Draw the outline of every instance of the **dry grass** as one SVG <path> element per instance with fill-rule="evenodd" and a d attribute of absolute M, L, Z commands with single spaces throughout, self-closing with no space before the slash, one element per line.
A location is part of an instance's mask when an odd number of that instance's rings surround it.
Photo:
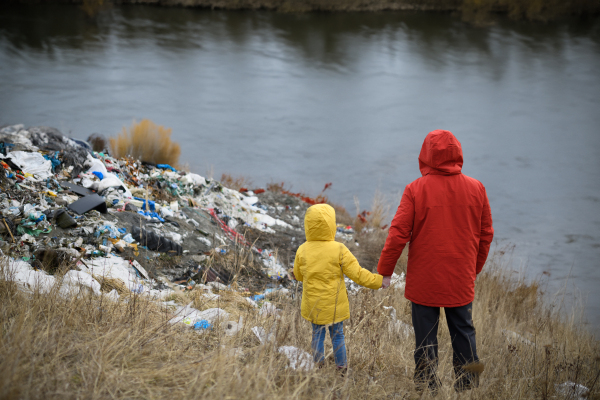
<path fill-rule="evenodd" d="M 222 185 L 228 188 L 238 191 L 243 188 L 244 189 L 251 190 L 253 186 L 253 182 L 250 178 L 242 176 L 234 177 L 229 174 L 223 173 L 220 181 Z"/>
<path fill-rule="evenodd" d="M 285 186 L 285 182 L 276 182 L 272 181 L 268 183 L 267 183 L 266 187 L 268 191 L 271 191 L 277 193 L 284 193 L 282 192 L 287 191 L 291 190 L 291 188 L 286 190 L 284 186 Z"/>
<path fill-rule="evenodd" d="M 381 306 L 394 306 L 401 320 L 410 324 L 410 305 L 400 291 L 363 291 L 351 298 L 351 319 L 344 324 L 351 372 L 347 377 L 337 376 L 332 365 L 318 371 L 300 372 L 286 368 L 287 360 L 270 345 L 261 346 L 249 328 L 259 325 L 276 332 L 276 345 L 291 345 L 310 351 L 310 326 L 299 316 L 299 299 L 278 300 L 277 306 L 283 310 L 279 321 L 272 317 L 263 318 L 247 306 L 236 292 L 222 292 L 219 301 L 206 302 L 194 291 L 173 296 L 183 302 L 192 301 L 199 308 L 220 306 L 231 313 L 233 321 L 243 317 L 245 329 L 235 337 L 224 336 L 221 324 L 203 335 L 168 323 L 173 310 L 130 293 L 117 302 L 83 292 L 67 300 L 54 292 L 46 294 L 20 292 L 11 282 L 0 281 L 0 320 L 1 324 L 0 359 L 0 398 L 45 398 L 49 399 L 102 398 L 274 398 L 322 399 L 345 398 L 414 398 L 412 380 L 414 337 L 389 332 L 389 313 Z M 499 251 L 489 262 L 477 283 L 474 314 L 479 354 L 486 367 L 479 388 L 462 397 L 473 399 L 561 399 L 574 398 L 556 394 L 555 385 L 571 380 L 593 389 L 590 398 L 598 398 L 599 343 L 574 323 L 574 318 L 560 318 L 554 309 L 541 301 L 537 286 L 511 279 Z M 460 398 L 452 389 L 451 349 L 448 331 L 443 318 L 440 333 L 440 377 L 444 385 L 438 399 Z M 531 341 L 530 345 L 514 338 L 508 340 L 503 330 L 515 331 Z"/>
<path fill-rule="evenodd" d="M 93 151 L 97 152 L 101 152 L 106 150 L 108 149 L 107 142 L 107 141 L 104 136 L 100 135 L 101 134 L 94 133 L 88 137 L 87 141 L 91 146 Z"/>
<path fill-rule="evenodd" d="M 134 122 L 128 131 L 125 127 L 122 132 L 115 138 L 109 138 L 112 156 L 117 158 L 130 157 L 154 164 L 168 164 L 177 168 L 181 151 L 180 146 L 171 140 L 171 129 L 160 126 L 148 119 L 144 119 L 138 123 Z"/>

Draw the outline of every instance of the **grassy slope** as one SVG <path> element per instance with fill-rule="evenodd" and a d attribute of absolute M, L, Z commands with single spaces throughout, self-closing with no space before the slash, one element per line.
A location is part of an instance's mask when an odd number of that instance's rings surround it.
<path fill-rule="evenodd" d="M 414 337 L 388 332 L 389 314 L 382 306 L 389 305 L 396 307 L 400 320 L 410 323 L 410 308 L 401 291 L 365 291 L 351 297 L 352 318 L 344 325 L 352 374 L 345 378 L 338 376 L 332 367 L 308 373 L 289 370 L 285 357 L 269 346 L 261 346 L 249 329 L 259 324 L 269 329 L 276 322 L 274 318 L 262 318 L 234 293 L 225 293 L 221 303 L 194 303 L 198 307 L 222 306 L 237 317 L 243 315 L 245 327 L 242 333 L 232 337 L 225 336 L 219 327 L 205 335 L 199 335 L 182 327 L 169 325 L 170 312 L 161 306 L 131 294 L 127 302 L 112 303 L 105 298 L 82 293 L 76 298 L 66 300 L 56 295 L 24 294 L 10 282 L 0 281 L 0 321 L 1 325 L 0 354 L 0 398 L 145 398 L 297 398 L 313 400 L 319 398 L 411 398 Z M 471 399 L 525 399 L 574 398 L 555 395 L 555 385 L 570 380 L 593 388 L 590 398 L 598 398 L 599 343 L 569 320 L 560 319 L 552 308 L 540 301 L 537 287 L 508 279 L 498 253 L 488 264 L 477 282 L 474 316 L 479 353 L 486 366 L 480 388 L 469 393 Z M 284 310 L 276 328 L 278 345 L 291 345 L 310 351 L 310 325 L 300 317 L 298 300 L 280 299 L 277 305 Z M 451 351 L 448 331 L 443 320 L 440 332 L 440 376 L 444 386 L 439 398 L 459 398 L 452 390 Z M 521 333 L 535 344 L 529 345 L 515 338 L 508 340 L 502 329 Z M 233 349 L 242 349 L 243 355 L 235 355 Z M 399 269 L 403 268 L 405 259 L 401 259 Z"/>

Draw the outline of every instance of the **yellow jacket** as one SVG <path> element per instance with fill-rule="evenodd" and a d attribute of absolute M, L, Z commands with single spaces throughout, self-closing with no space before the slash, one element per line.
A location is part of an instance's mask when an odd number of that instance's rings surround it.
<path fill-rule="evenodd" d="M 296 279 L 303 282 L 303 294 L 301 308 L 301 314 L 307 320 L 315 324 L 324 325 L 335 323 L 348 319 L 350 315 L 348 298 L 343 276 L 345 275 L 358 284 L 373 289 L 377 289 L 381 287 L 383 277 L 360 267 L 357 260 L 344 244 L 335 241 L 336 226 L 335 211 L 331 206 L 324 204 L 318 204 L 310 207 L 307 211 L 305 217 L 305 232 L 307 241 L 300 246 L 296 254 L 294 265 L 294 274 Z"/>

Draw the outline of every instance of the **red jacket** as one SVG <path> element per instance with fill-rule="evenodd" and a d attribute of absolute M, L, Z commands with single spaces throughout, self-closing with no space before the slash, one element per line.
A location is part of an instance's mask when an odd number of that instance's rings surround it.
<path fill-rule="evenodd" d="M 405 297 L 412 302 L 422 305 L 436 307 L 456 307 L 466 305 L 473 301 L 476 275 L 480 273 L 487 258 L 494 231 L 489 203 L 484 186 L 480 182 L 461 173 L 463 161 L 461 144 L 450 131 L 436 130 L 429 133 L 425 139 L 419 157 L 419 165 L 422 177 L 406 186 L 399 207 L 390 227 L 387 239 L 379 261 L 377 270 L 380 275 L 389 276 L 393 273 L 396 263 L 406 244 L 410 240 L 406 281 Z"/>

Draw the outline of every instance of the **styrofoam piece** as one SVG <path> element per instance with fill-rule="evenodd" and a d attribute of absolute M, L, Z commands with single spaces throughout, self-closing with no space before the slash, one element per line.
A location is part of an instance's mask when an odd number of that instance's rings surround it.
<path fill-rule="evenodd" d="M 519 342 L 528 345 L 533 345 L 534 343 L 527 339 L 523 336 L 522 335 L 510 330 L 502 329 L 502 333 L 507 339 L 510 343 L 514 343 Z"/>
<path fill-rule="evenodd" d="M 73 270 L 69 270 L 64 276 L 62 281 L 61 292 L 66 292 L 64 291 L 72 292 L 75 290 L 79 290 L 80 286 L 86 287 L 93 291 L 94 294 L 99 295 L 101 294 L 100 289 L 100 284 L 90 275 L 84 272 L 80 271 Z"/>
<path fill-rule="evenodd" d="M 295 370 L 301 370 L 308 371 L 314 369 L 314 364 L 313 357 L 309 353 L 298 348 L 293 346 L 282 346 L 278 348 L 278 352 L 285 354 L 288 359 L 289 363 L 289 367 Z"/>
<path fill-rule="evenodd" d="M 35 271 L 27 262 L 20 260 L 16 260 L 4 256 L 0 262 L 5 263 L 6 267 L 3 271 L 2 279 L 13 281 L 29 290 L 34 291 L 39 290 L 40 293 L 47 293 L 52 289 L 56 282 L 55 277 L 47 274 L 43 271 Z"/>
<path fill-rule="evenodd" d="M 275 340 L 275 336 L 272 332 L 267 334 L 266 330 L 263 327 L 257 326 L 254 327 L 250 329 L 255 335 L 258 339 L 261 344 L 263 345 L 267 343 Z"/>

